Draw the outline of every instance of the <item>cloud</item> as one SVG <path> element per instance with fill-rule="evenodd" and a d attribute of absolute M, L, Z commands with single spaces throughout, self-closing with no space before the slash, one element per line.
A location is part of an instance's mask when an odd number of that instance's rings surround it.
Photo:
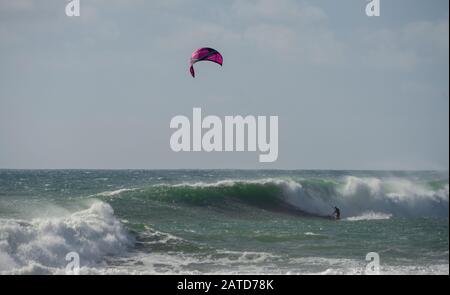
<path fill-rule="evenodd" d="M 177 26 L 168 27 L 166 35 L 160 36 L 157 41 L 162 48 L 179 48 L 181 43 L 186 47 L 193 48 L 209 44 L 236 46 L 244 49 L 251 49 L 253 53 L 266 59 L 270 58 L 291 63 L 314 64 L 324 65 L 331 64 L 336 64 L 343 61 L 344 51 L 344 46 L 326 25 L 326 14 L 319 8 L 311 5 L 304 1 L 296 1 L 288 0 L 272 1 L 262 0 L 248 1 L 236 0 L 231 5 L 230 10 L 224 9 L 227 13 L 228 19 L 220 19 L 212 21 L 185 19 L 180 15 L 177 20 Z M 233 20 L 233 25 L 228 24 L 229 19 Z"/>
<path fill-rule="evenodd" d="M 405 71 L 412 70 L 419 66 L 427 64 L 448 64 L 449 36 L 448 24 L 448 20 L 411 22 L 397 29 L 382 29 L 374 31 L 367 30 L 361 31 L 356 35 L 360 37 L 354 40 L 361 40 L 361 43 L 356 47 L 360 48 L 360 55 L 361 63 L 369 67 Z"/>
<path fill-rule="evenodd" d="M 36 1 L 28 0 L 13 0 L 15 1 L 7 0 L 0 0 L 0 11 L 12 13 L 10 12 L 20 12 L 32 10 L 35 7 Z"/>
<path fill-rule="evenodd" d="M 185 20 L 183 26 L 173 28 L 168 34 L 164 34 L 156 40 L 157 44 L 161 47 L 169 50 L 174 49 L 179 49 L 180 45 L 184 48 L 196 49 L 199 46 L 206 46 L 209 44 L 218 44 L 231 43 L 235 44 L 241 40 L 241 35 L 238 33 L 228 29 L 221 25 L 216 23 Z"/>
<path fill-rule="evenodd" d="M 250 1 L 246 0 L 235 0 L 232 5 L 232 9 L 233 13 L 242 19 L 251 20 L 258 22 L 263 21 L 290 21 L 307 23 L 323 21 L 326 17 L 325 13 L 318 7 L 310 5 L 306 1 L 283 0 L 274 1 L 268 0 L 254 0 Z"/>
<path fill-rule="evenodd" d="M 404 42 L 404 46 L 407 46 L 416 48 L 417 54 L 421 56 L 423 62 L 433 62 L 438 59 L 440 63 L 444 62 L 448 63 L 449 41 L 449 20 L 447 19 L 433 22 L 429 21 L 425 21 L 413 22 L 407 25 L 400 33 L 401 42 Z"/>
<path fill-rule="evenodd" d="M 290 55 L 295 53 L 297 38 L 295 31 L 283 25 L 277 25 L 260 24 L 247 28 L 243 34 L 244 39 L 251 42 L 255 43 L 256 47 L 262 50 L 268 50 L 272 52 L 277 53 L 281 55 Z"/>

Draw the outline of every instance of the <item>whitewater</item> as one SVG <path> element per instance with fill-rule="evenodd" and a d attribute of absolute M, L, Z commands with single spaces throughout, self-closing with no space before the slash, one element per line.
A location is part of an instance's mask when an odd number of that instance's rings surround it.
<path fill-rule="evenodd" d="M 380 269 L 382 274 L 449 274 L 448 215 L 449 187 L 448 172 L 430 171 L 411 172 L 393 171 L 293 171 L 183 170 L 0 170 L 0 274 L 66 274 L 66 253 L 75 252 L 80 256 L 80 274 L 365 274 L 366 253 L 375 252 L 380 255 Z M 341 221 L 331 220 L 334 205 L 341 209 Z"/>

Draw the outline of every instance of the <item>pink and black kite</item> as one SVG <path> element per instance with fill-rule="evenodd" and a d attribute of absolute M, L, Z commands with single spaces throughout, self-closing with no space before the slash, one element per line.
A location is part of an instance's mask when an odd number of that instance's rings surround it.
<path fill-rule="evenodd" d="M 222 66 L 223 61 L 223 57 L 222 56 L 219 52 L 214 49 L 210 48 L 201 48 L 196 50 L 192 53 L 192 55 L 190 61 L 190 72 L 193 78 L 194 76 L 195 78 L 195 73 L 193 65 L 198 62 L 201 61 L 211 61 L 216 63 Z"/>

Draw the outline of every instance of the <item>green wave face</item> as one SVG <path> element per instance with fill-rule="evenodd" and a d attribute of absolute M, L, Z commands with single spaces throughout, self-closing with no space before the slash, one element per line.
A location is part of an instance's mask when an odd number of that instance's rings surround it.
<path fill-rule="evenodd" d="M 281 198 L 283 192 L 282 188 L 274 184 L 240 183 L 235 183 L 230 185 L 206 186 L 178 185 L 174 186 L 168 185 L 160 185 L 149 187 L 135 191 L 126 192 L 121 194 L 121 198 L 138 198 L 170 203 L 178 203 L 199 206 L 226 206 L 231 202 L 241 202 L 262 208 L 269 208 L 278 205 L 283 202 Z"/>

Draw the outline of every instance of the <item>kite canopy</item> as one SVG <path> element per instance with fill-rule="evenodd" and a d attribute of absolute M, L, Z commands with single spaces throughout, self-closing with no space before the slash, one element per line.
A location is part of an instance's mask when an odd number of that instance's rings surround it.
<path fill-rule="evenodd" d="M 196 50 L 192 53 L 192 55 L 190 61 L 190 72 L 193 78 L 194 76 L 195 78 L 195 73 L 193 65 L 198 62 L 201 61 L 209 61 L 214 62 L 222 66 L 223 58 L 221 54 L 216 50 L 211 48 L 201 48 Z"/>

